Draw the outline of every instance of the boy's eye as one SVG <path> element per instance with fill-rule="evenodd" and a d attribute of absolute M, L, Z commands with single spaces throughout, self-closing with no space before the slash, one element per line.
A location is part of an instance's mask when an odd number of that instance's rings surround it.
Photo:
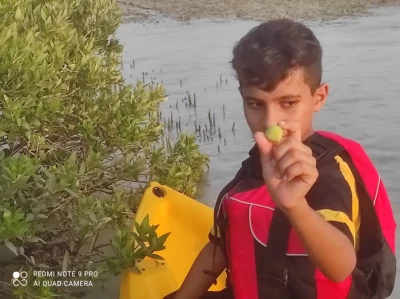
<path fill-rule="evenodd" d="M 257 108 L 261 107 L 261 103 L 257 102 L 249 102 L 248 105 L 252 108 Z"/>
<path fill-rule="evenodd" d="M 293 106 L 298 102 L 296 101 L 289 101 L 282 103 L 282 106 L 286 108 L 288 108 Z"/>

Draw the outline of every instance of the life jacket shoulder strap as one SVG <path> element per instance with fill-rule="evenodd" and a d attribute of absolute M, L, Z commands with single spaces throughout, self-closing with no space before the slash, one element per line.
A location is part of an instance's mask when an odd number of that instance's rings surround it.
<path fill-rule="evenodd" d="M 337 155 L 342 155 L 346 160 L 350 162 L 349 165 L 351 171 L 354 177 L 356 184 L 356 189 L 358 194 L 360 207 L 361 219 L 368 219 L 368 221 L 361 224 L 360 231 L 360 241 L 364 244 L 368 244 L 368 247 L 360 246 L 360 254 L 363 255 L 364 248 L 371 249 L 371 246 L 377 248 L 381 248 L 383 241 L 383 234 L 375 208 L 372 199 L 356 166 L 352 161 L 351 153 L 336 141 L 328 137 L 323 136 L 319 134 L 315 134 L 309 144 L 321 160 L 323 157 L 333 157 Z M 354 142 L 353 144 L 359 146 L 359 144 Z M 325 160 L 330 160 L 328 159 L 322 159 Z"/>
<path fill-rule="evenodd" d="M 313 154 L 317 161 L 317 166 L 322 166 L 323 163 L 329 162 L 331 158 L 333 158 L 337 155 L 341 154 L 345 149 L 338 143 L 331 139 L 325 137 L 318 134 L 314 134 L 313 136 L 305 140 L 304 143 L 312 149 Z"/>

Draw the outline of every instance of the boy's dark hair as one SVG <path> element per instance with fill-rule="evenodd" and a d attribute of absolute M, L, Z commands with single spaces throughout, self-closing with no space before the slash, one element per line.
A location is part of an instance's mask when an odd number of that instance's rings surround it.
<path fill-rule="evenodd" d="M 311 29 L 300 23 L 287 19 L 276 19 L 265 22 L 254 28 L 243 37 L 235 46 L 233 52 L 232 66 L 236 73 L 240 86 L 252 85 L 260 87 L 264 90 L 270 92 L 275 89 L 278 84 L 289 76 L 294 70 L 301 69 L 304 71 L 304 80 L 309 85 L 312 95 L 321 84 L 322 70 L 322 49 L 318 40 Z"/>

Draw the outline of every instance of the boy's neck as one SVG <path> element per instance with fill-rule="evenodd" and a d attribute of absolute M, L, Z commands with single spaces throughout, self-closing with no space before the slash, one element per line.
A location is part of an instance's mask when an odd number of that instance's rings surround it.
<path fill-rule="evenodd" d="M 311 126 L 310 130 L 307 131 L 305 135 L 304 135 L 302 139 L 303 139 L 303 141 L 305 140 L 314 134 L 314 131 L 312 127 Z"/>

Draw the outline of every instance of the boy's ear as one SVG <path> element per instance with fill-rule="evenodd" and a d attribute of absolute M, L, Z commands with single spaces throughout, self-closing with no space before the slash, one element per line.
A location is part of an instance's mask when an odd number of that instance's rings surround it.
<path fill-rule="evenodd" d="M 314 112 L 319 112 L 324 105 L 327 99 L 329 91 L 329 86 L 326 84 L 324 83 L 319 86 L 314 95 L 315 102 L 314 105 Z"/>

